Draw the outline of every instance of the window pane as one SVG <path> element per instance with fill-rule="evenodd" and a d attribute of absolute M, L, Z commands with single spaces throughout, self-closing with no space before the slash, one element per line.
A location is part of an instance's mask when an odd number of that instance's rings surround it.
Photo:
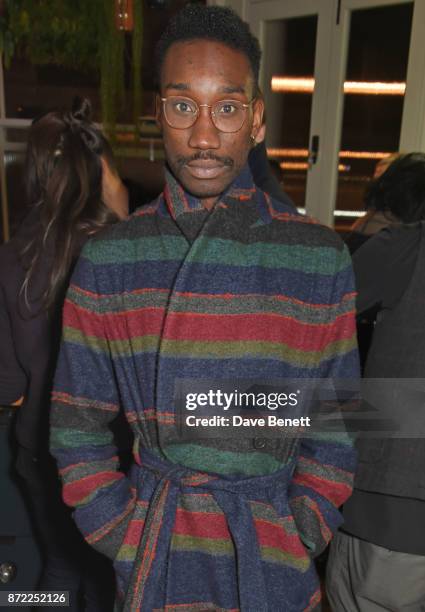
<path fill-rule="evenodd" d="M 282 91 L 277 78 L 306 77 L 313 78 L 314 70 L 317 23 L 317 16 L 306 16 L 308 17 L 274 20 L 265 22 L 265 37 L 263 63 L 264 69 L 264 91 L 267 113 L 267 143 L 269 158 L 278 160 L 283 171 L 284 189 L 298 206 L 304 206 L 307 174 L 307 151 L 309 143 L 309 137 L 312 97 L 311 93 L 306 93 Z"/>
<path fill-rule="evenodd" d="M 365 190 L 373 175 L 376 163 L 385 155 L 398 151 L 403 107 L 413 9 L 413 3 L 408 3 L 369 9 L 357 10 L 352 12 L 347 66 L 345 84 L 344 108 L 340 154 L 340 165 L 338 191 L 336 209 L 344 211 L 364 211 L 363 200 Z M 358 87 L 363 83 L 374 89 L 374 93 L 348 93 L 350 86 Z M 354 218 L 341 216 L 336 219 L 338 227 L 349 226 Z M 382 89 L 392 86 L 392 94 L 382 94 Z"/>

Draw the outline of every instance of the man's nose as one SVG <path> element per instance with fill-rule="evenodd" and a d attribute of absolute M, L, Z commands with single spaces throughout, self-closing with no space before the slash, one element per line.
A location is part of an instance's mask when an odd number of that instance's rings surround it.
<path fill-rule="evenodd" d="M 191 133 L 188 145 L 193 148 L 205 150 L 210 149 L 217 149 L 220 145 L 220 140 L 219 131 L 215 126 L 212 120 L 211 111 L 209 107 L 204 106 L 200 107 L 198 116 L 194 124 L 191 129 Z"/>

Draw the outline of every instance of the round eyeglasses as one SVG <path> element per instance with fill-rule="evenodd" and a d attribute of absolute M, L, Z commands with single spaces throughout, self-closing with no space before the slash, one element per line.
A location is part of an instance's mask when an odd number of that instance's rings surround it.
<path fill-rule="evenodd" d="M 192 127 L 195 123 L 198 117 L 201 107 L 206 107 L 210 109 L 210 115 L 213 123 L 219 131 L 230 133 L 239 131 L 242 127 L 246 118 L 246 112 L 254 100 L 254 99 L 247 103 L 243 103 L 237 100 L 221 100 L 212 105 L 204 104 L 198 104 L 193 100 L 189 98 L 177 96 L 170 96 L 165 98 L 161 98 L 163 105 L 165 119 L 170 127 L 178 129 L 186 129 Z"/>

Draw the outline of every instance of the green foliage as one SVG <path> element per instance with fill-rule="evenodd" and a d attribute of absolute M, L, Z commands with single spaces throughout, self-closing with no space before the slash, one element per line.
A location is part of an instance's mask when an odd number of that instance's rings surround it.
<path fill-rule="evenodd" d="M 134 28 L 132 40 L 132 78 L 133 100 L 133 122 L 136 127 L 141 113 L 142 99 L 142 86 L 141 82 L 142 60 L 143 21 L 143 13 L 142 0 L 134 0 Z"/>
<path fill-rule="evenodd" d="M 97 53 L 98 33 L 97 19 L 93 9 L 96 2 L 81 0 L 8 0 L 6 4 L 8 19 L 8 31 L 12 36 L 17 47 L 35 65 L 54 64 L 76 69 L 89 70 L 97 67 L 96 57 Z"/>
<path fill-rule="evenodd" d="M 102 110 L 102 119 L 104 128 L 111 138 L 114 136 L 114 128 L 116 121 L 118 107 L 123 100 L 124 90 L 124 33 L 117 30 L 115 26 L 114 13 L 114 5 L 113 1 L 108 2 L 104 0 L 94 0 L 98 3 L 99 19 L 99 31 L 98 44 L 100 63 L 100 87 Z"/>
<path fill-rule="evenodd" d="M 102 120 L 107 130 L 112 134 L 116 121 L 118 109 L 123 100 L 125 91 L 124 70 L 125 33 L 116 29 L 114 18 L 114 0 L 6 0 L 6 13 L 0 20 L 0 51 L 3 55 L 6 69 L 10 66 L 10 61 L 16 52 L 35 65 L 52 64 L 83 71 L 97 73 L 100 78 L 100 93 L 102 108 Z M 135 25 L 132 43 L 133 55 L 132 73 L 134 116 L 140 114 L 141 98 L 141 56 L 142 34 L 142 0 L 134 0 Z"/>

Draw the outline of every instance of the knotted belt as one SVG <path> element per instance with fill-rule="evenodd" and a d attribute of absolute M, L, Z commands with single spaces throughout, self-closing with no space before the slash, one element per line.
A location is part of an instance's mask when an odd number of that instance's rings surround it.
<path fill-rule="evenodd" d="M 216 502 L 224 513 L 235 547 L 240 607 L 243 612 L 268 612 L 267 596 L 260 553 L 249 500 L 271 501 L 279 497 L 279 505 L 286 500 L 288 483 L 292 475 L 293 465 L 289 465 L 270 475 L 242 478 L 238 476 L 219 476 L 196 471 L 180 466 L 159 458 L 148 449 L 140 449 L 136 460 L 142 479 L 144 470 L 149 470 L 158 481 L 149 505 L 141 540 L 136 556 L 124 607 L 124 612 L 151 611 L 155 607 L 158 581 L 166 568 L 179 494 L 201 490 L 212 494 Z"/>

